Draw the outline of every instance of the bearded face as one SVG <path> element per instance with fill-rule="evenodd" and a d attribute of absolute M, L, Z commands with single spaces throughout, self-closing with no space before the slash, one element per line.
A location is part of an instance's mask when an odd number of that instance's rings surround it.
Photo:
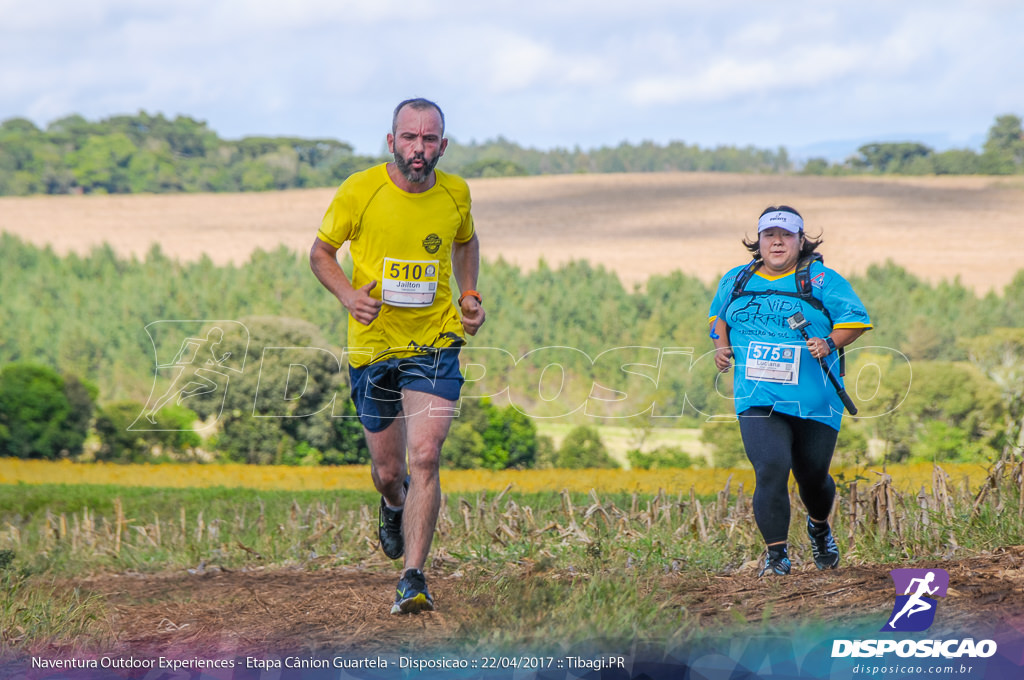
<path fill-rule="evenodd" d="M 438 153 L 428 159 L 423 151 L 416 152 L 408 157 L 404 157 L 396 147 L 394 154 L 395 162 L 397 167 L 401 173 L 409 182 L 417 184 L 423 183 L 427 180 L 437 164 L 441 155 Z"/>
<path fill-rule="evenodd" d="M 389 150 L 393 153 L 395 161 L 392 169 L 404 179 L 407 191 L 421 191 L 429 188 L 435 168 L 447 145 L 447 141 L 443 135 L 444 131 L 443 120 L 439 110 L 432 106 L 406 106 L 397 113 L 393 122 L 392 133 L 388 135 Z"/>

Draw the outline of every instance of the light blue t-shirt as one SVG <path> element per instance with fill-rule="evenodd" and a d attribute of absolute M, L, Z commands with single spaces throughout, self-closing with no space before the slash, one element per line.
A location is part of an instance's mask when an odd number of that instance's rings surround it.
<path fill-rule="evenodd" d="M 798 296 L 795 272 L 775 278 L 757 271 L 749 279 L 741 296 L 730 302 L 736 278 L 746 267 L 740 266 L 729 271 L 720 282 L 709 312 L 709 320 L 712 324 L 720 317 L 726 322 L 735 359 L 734 378 L 734 398 L 737 415 L 754 406 L 771 408 L 779 412 L 821 422 L 839 431 L 844 411 L 842 402 L 817 360 L 812 357 L 800 332 L 790 328 L 788 318 L 800 311 L 810 324 L 805 330 L 810 337 L 825 337 L 835 328 L 870 328 L 871 324 L 867 311 L 849 283 L 842 276 L 815 260 L 808 270 L 813 296 L 822 302 L 832 319 Z M 838 353 L 834 352 L 825 359 L 840 384 Z"/>

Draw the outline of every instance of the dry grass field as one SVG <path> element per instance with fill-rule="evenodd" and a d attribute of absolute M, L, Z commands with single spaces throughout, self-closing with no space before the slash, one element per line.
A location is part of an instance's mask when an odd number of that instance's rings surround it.
<path fill-rule="evenodd" d="M 862 274 L 869 264 L 889 259 L 931 282 L 958 277 L 978 292 L 1000 291 L 1024 264 L 1024 178 L 962 177 L 896 178 L 865 177 L 843 178 L 697 173 L 552 176 L 471 180 L 474 210 L 485 258 L 502 258 L 529 270 L 543 257 L 552 266 L 571 260 L 587 260 L 614 270 L 627 285 L 642 284 L 650 274 L 680 270 L 710 282 L 727 269 L 747 259 L 739 240 L 753 234 L 757 216 L 766 205 L 787 202 L 803 212 L 811 235 L 822 234 L 827 264 L 846 274 Z M 58 252 L 84 252 L 105 241 L 121 254 L 143 255 L 157 241 L 168 255 L 188 261 L 206 254 L 216 263 L 243 262 L 255 248 L 272 249 L 282 245 L 301 252 L 307 250 L 333 193 L 333 189 L 237 194 L 26 197 L 0 197 L 0 228 L 33 243 L 50 245 Z"/>

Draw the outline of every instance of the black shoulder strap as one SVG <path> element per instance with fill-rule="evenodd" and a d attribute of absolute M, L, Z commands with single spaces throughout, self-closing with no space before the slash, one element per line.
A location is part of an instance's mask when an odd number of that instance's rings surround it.
<path fill-rule="evenodd" d="M 795 273 L 797 289 L 800 297 L 822 312 L 831 324 L 833 323 L 830 313 L 821 300 L 814 296 L 809 272 L 810 266 L 815 262 L 823 262 L 823 256 L 819 253 L 813 252 L 807 257 L 802 259 Z M 845 376 L 845 348 L 839 348 L 839 376 Z"/>
<path fill-rule="evenodd" d="M 809 300 L 812 296 L 812 286 L 810 280 L 809 269 L 814 262 L 823 262 L 823 258 L 821 254 L 814 252 L 808 256 L 801 259 L 795 272 L 797 290 L 801 297 Z"/>
<path fill-rule="evenodd" d="M 747 284 L 760 265 L 762 260 L 755 258 L 738 273 L 735 280 L 730 301 L 733 301 L 743 293 Z"/>
<path fill-rule="evenodd" d="M 823 256 L 819 253 L 813 252 L 808 256 L 801 259 L 795 272 L 795 280 L 797 291 L 800 297 L 806 301 L 825 315 L 831 324 L 831 316 L 821 300 L 813 295 L 813 288 L 811 282 L 809 270 L 811 266 L 814 262 L 823 262 Z"/>
<path fill-rule="evenodd" d="M 730 305 L 742 294 L 747 283 L 753 274 L 760 265 L 761 261 L 755 258 L 739 272 L 734 280 L 734 284 L 730 298 L 724 304 L 718 313 L 717 318 L 724 319 L 724 316 Z M 716 334 L 714 324 L 711 324 L 710 337 L 717 340 L 719 336 Z"/>
<path fill-rule="evenodd" d="M 823 262 L 823 256 L 818 253 L 812 253 L 799 261 L 795 274 L 796 289 L 799 296 L 827 316 L 831 322 L 831 317 L 821 301 L 814 296 L 809 271 L 811 264 L 815 262 Z M 745 294 L 746 285 L 763 262 L 756 258 L 740 271 L 735 280 L 730 302 Z M 765 294 L 793 294 L 779 291 L 764 291 Z"/>

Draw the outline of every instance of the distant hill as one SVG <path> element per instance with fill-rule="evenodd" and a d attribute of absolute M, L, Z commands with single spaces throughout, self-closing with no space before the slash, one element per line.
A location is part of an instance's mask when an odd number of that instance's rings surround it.
<path fill-rule="evenodd" d="M 894 133 L 875 138 L 864 137 L 851 139 L 827 140 L 799 146 L 788 147 L 790 158 L 798 167 L 811 158 L 822 158 L 833 164 L 841 164 L 858 155 L 858 150 L 865 145 L 881 142 L 894 143 L 911 141 L 925 145 L 939 152 L 956 149 L 968 149 L 976 153 L 981 153 L 985 140 L 984 134 L 977 134 L 965 141 L 958 142 L 943 134 L 898 134 Z"/>

